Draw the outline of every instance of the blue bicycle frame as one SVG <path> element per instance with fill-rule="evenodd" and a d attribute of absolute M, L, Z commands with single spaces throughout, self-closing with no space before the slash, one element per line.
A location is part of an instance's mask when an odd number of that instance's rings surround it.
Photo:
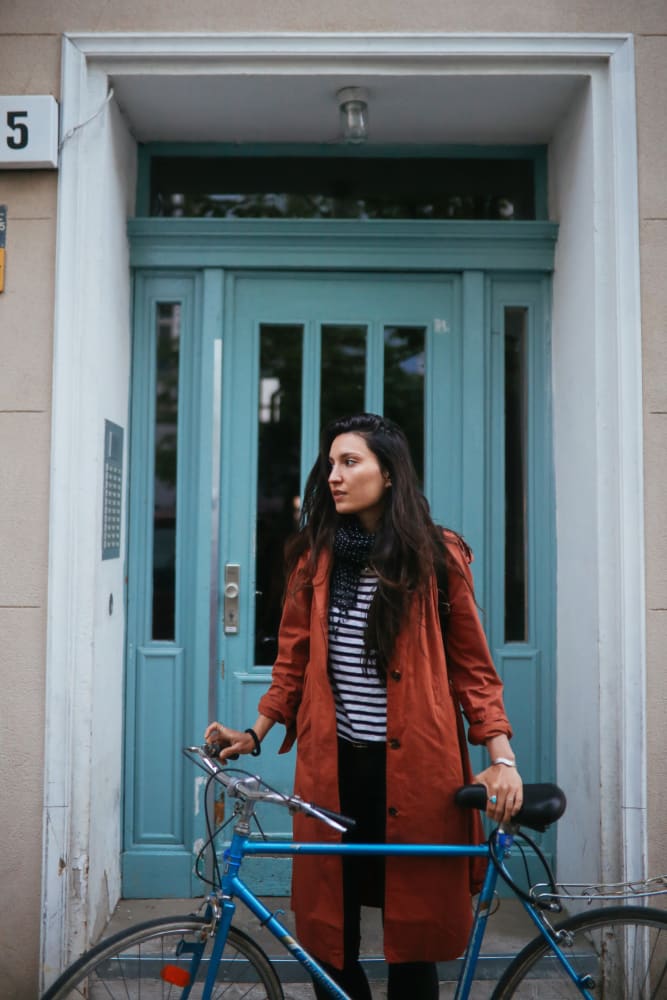
<path fill-rule="evenodd" d="M 492 845 L 384 844 L 306 843 L 263 841 L 252 841 L 244 834 L 234 831 L 230 844 L 223 855 L 221 914 L 207 973 L 206 989 L 213 991 L 217 970 L 236 908 L 235 899 L 239 899 L 248 909 L 318 983 L 325 985 L 336 1000 L 349 1000 L 348 996 L 330 977 L 318 963 L 294 938 L 288 930 L 239 877 L 239 870 L 245 857 L 267 855 L 295 856 L 300 855 L 411 857 L 482 857 L 490 861 L 478 899 L 473 924 L 455 994 L 455 1000 L 467 1000 L 472 985 L 488 918 L 491 910 L 499 873 L 491 858 L 491 851 L 501 863 L 512 847 L 514 836 L 510 833 L 499 832 Z M 549 941 L 555 955 L 584 997 L 594 999 L 559 947 L 548 926 L 532 906 L 524 902 L 524 907 L 542 935 Z"/>
<path fill-rule="evenodd" d="M 224 863 L 222 879 L 223 907 L 223 934 L 225 938 L 235 911 L 234 897 L 239 898 L 267 929 L 311 975 L 314 980 L 327 986 L 335 1000 L 349 1000 L 348 996 L 327 974 L 312 956 L 303 949 L 279 920 L 272 914 L 238 876 L 243 857 L 269 854 L 276 855 L 378 856 L 389 857 L 489 857 L 488 845 L 474 846 L 440 845 L 293 843 L 263 841 L 259 842 L 250 841 L 242 834 L 234 833 L 230 845 L 223 854 Z M 471 938 L 465 960 L 465 970 L 456 997 L 464 998 L 471 982 L 483 935 L 486 918 L 494 892 L 498 874 L 494 866 L 489 866 L 477 909 L 484 914 L 483 920 L 476 922 L 475 933 Z M 481 907 L 482 899 L 488 900 L 488 905 Z M 209 969 L 214 978 L 215 970 Z"/>
<path fill-rule="evenodd" d="M 467 1000 L 472 985 L 488 917 L 491 913 L 499 873 L 505 872 L 504 859 L 510 852 L 519 827 L 498 828 L 488 843 L 481 845 L 425 844 L 367 844 L 310 842 L 302 843 L 250 839 L 250 821 L 254 813 L 254 802 L 273 802 L 305 813 L 326 822 L 335 829 L 344 832 L 350 821 L 345 817 L 266 786 L 261 790 L 262 781 L 259 776 L 246 774 L 245 780 L 231 775 L 215 762 L 208 746 L 184 748 L 186 755 L 222 784 L 229 795 L 242 801 L 235 808 L 237 819 L 229 845 L 224 851 L 220 889 L 211 895 L 207 915 L 215 915 L 216 923 L 212 952 L 207 970 L 204 995 L 212 996 L 218 969 L 230 930 L 238 898 L 266 929 L 310 975 L 314 981 L 326 987 L 330 995 L 338 1000 L 350 999 L 318 963 L 292 936 L 289 931 L 242 880 L 239 875 L 244 856 L 356 856 L 397 857 L 486 858 L 487 867 L 458 981 L 455 1000 Z M 507 872 L 507 881 L 569 977 L 585 997 L 595 1000 L 587 990 L 590 979 L 577 974 L 559 947 L 558 938 L 536 904 L 515 885 Z M 548 799 L 536 802 L 537 812 L 532 817 L 539 829 L 546 819 L 553 823 L 565 809 L 565 795 L 554 785 L 551 793 L 556 795 L 555 807 L 543 814 Z M 482 808 L 486 801 L 485 791 L 478 786 L 469 786 L 475 797 L 461 805 Z M 193 982 L 203 953 L 203 947 L 187 946 L 193 953 L 191 982 Z M 181 1000 L 187 1000 L 190 990 L 187 986 Z"/>

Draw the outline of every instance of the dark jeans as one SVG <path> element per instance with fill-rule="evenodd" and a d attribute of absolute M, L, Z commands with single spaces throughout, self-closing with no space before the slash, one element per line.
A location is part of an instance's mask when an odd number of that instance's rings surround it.
<path fill-rule="evenodd" d="M 341 812 L 356 819 L 357 827 L 343 837 L 346 842 L 383 843 L 385 838 L 386 789 L 385 744 L 357 748 L 340 739 L 338 756 Z M 344 947 L 344 968 L 338 971 L 322 960 L 323 967 L 353 1000 L 372 1000 L 367 978 L 359 961 L 361 904 L 382 906 L 384 891 L 384 860 L 380 858 L 348 858 L 343 860 Z M 388 1000 L 437 1000 L 439 993 L 436 963 L 413 962 L 389 965 L 388 986 Z M 322 987 L 314 984 L 317 1000 L 327 1000 L 327 995 Z"/>

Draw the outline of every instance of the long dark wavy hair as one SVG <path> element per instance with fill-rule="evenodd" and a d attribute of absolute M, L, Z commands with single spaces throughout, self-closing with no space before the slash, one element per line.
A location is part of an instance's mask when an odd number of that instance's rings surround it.
<path fill-rule="evenodd" d="M 302 578 L 294 581 L 296 587 L 310 585 L 321 551 L 333 549 L 335 532 L 342 519 L 337 513 L 328 482 L 330 471 L 330 449 L 335 438 L 342 434 L 353 433 L 362 437 L 377 459 L 382 471 L 388 473 L 392 486 L 386 491 L 384 506 L 376 531 L 369 567 L 377 574 L 378 584 L 369 612 L 365 637 L 367 659 L 372 657 L 380 677 L 385 678 L 398 633 L 414 594 L 427 589 L 434 574 L 444 580 L 451 569 L 458 568 L 447 552 L 442 531 L 432 520 L 427 502 L 420 489 L 406 436 L 395 421 L 375 414 L 363 413 L 337 419 L 328 424 L 321 433 L 319 455 L 307 479 L 302 507 L 299 531 L 288 543 L 286 550 L 287 572 L 291 574 L 301 556 L 308 553 Z"/>

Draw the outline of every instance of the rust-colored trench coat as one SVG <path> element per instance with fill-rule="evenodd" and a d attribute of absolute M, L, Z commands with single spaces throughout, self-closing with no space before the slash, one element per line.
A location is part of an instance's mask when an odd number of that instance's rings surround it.
<path fill-rule="evenodd" d="M 474 826 L 471 814 L 454 805 L 454 792 L 465 780 L 450 682 L 469 722 L 468 740 L 477 745 L 498 734 L 512 735 L 502 701 L 502 686 L 493 665 L 474 601 L 467 551 L 452 533 L 446 533 L 446 541 L 462 572 L 449 572 L 450 615 L 447 633 L 448 665 L 445 661 L 438 610 L 437 584 L 434 578 L 430 594 L 415 598 L 408 620 L 398 636 L 387 682 L 387 841 L 469 843 Z M 327 671 L 330 554 L 321 555 L 311 587 L 288 587 L 279 636 L 279 648 L 271 686 L 258 705 L 261 713 L 288 727 L 280 752 L 286 752 L 297 738 L 296 793 L 305 799 L 339 812 L 335 705 Z M 471 922 L 469 859 L 391 859 L 386 861 L 384 932 L 385 958 L 390 962 L 447 960 L 462 954 Z M 305 948 L 339 968 L 343 965 L 341 861 L 338 857 L 295 857 L 292 893 L 298 936 Z M 340 835 L 317 821 L 298 814 L 294 820 L 294 838 L 301 841 L 338 842 Z"/>

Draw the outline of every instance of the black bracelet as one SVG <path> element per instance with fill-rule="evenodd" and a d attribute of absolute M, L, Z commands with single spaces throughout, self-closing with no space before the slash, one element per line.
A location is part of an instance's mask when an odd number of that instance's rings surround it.
<path fill-rule="evenodd" d="M 251 735 L 255 745 L 253 750 L 251 751 L 251 755 L 256 757 L 261 754 L 261 746 L 260 741 L 255 731 L 251 728 L 248 728 L 244 731 L 250 735 Z"/>

